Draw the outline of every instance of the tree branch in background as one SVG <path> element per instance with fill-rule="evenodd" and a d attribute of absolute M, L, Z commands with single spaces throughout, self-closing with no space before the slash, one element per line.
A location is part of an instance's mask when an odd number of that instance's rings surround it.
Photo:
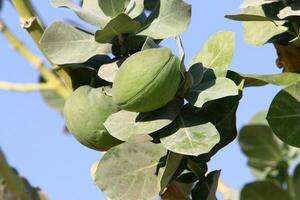
<path fill-rule="evenodd" d="M 238 196 L 239 192 L 235 190 L 226 184 L 221 180 L 219 180 L 218 185 L 217 191 L 221 194 L 224 200 L 227 200 L 240 199 L 236 196 Z"/>
<path fill-rule="evenodd" d="M 0 20 L 0 31 L 6 38 L 11 45 L 13 49 L 20 53 L 23 57 L 27 59 L 30 64 L 32 64 L 32 66 L 38 70 L 42 77 L 46 80 L 48 84 L 51 84 L 54 88 L 55 86 L 54 90 L 62 97 L 65 98 L 69 96 L 70 92 L 63 84 L 58 77 L 49 70 L 38 57 L 33 54 L 30 50 L 26 48 L 24 44 L 10 31 L 4 23 L 4 22 Z"/>
<path fill-rule="evenodd" d="M 25 189 L 22 183 L 19 178 L 11 169 L 6 160 L 4 155 L 0 148 L 0 177 L 3 177 L 8 188 L 21 200 L 32 200 L 32 199 L 29 194 L 27 194 Z"/>
<path fill-rule="evenodd" d="M 18 84 L 1 81 L 0 82 L 0 90 L 14 91 L 19 92 L 33 92 L 45 90 L 55 90 L 55 85 L 47 83 L 35 84 Z"/>
<path fill-rule="evenodd" d="M 40 19 L 34 11 L 33 6 L 32 6 L 30 1 L 28 0 L 13 0 L 11 1 L 14 6 L 20 17 L 20 21 L 21 25 L 22 28 L 26 29 L 31 36 L 35 43 L 39 48 L 42 52 L 44 52 L 43 51 L 39 43 L 40 40 L 44 32 L 44 29 L 41 23 Z M 65 69 L 59 67 L 59 66 L 52 64 L 52 67 L 57 73 L 64 82 L 66 86 L 70 89 L 72 88 L 71 85 L 71 80 L 69 75 Z"/>

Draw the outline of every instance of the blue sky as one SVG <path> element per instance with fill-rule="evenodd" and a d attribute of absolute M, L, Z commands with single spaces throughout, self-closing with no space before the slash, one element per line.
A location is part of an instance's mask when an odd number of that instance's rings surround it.
<path fill-rule="evenodd" d="M 90 176 L 90 166 L 96 161 L 100 159 L 100 154 L 81 145 L 73 138 L 63 133 L 64 122 L 62 117 L 47 107 L 38 93 L 16 93 L 0 91 L 0 145 L 11 164 L 17 168 L 22 175 L 28 178 L 33 185 L 38 186 L 53 200 L 97 200 L 105 199 L 103 195 L 93 183 Z M 210 35 L 223 30 L 228 30 L 236 32 L 236 51 L 231 69 L 240 72 L 248 73 L 267 74 L 280 72 L 275 65 L 276 53 L 271 44 L 260 48 L 249 46 L 243 40 L 243 31 L 240 23 L 228 20 L 222 17 L 226 14 L 238 13 L 241 0 L 211 1 L 187 0 L 193 6 L 191 26 L 182 36 L 183 41 L 187 56 L 187 61 L 196 55 Z M 211 170 L 222 169 L 221 179 L 229 185 L 238 189 L 245 183 L 251 181 L 252 177 L 246 165 L 246 160 L 235 141 L 217 154 L 208 165 Z M 12 51 L 4 38 L 0 35 L 0 80 L 22 83 L 35 83 L 38 78 L 38 73 L 19 55 Z M 259 110 L 267 109 L 279 88 L 272 86 L 246 89 L 238 111 L 238 128 L 248 122 L 249 118 Z M 51 7 L 50 0 L 32 0 L 45 22 L 49 24 L 54 21 L 70 19 L 79 21 L 72 12 L 65 9 L 55 9 Z M 33 51 L 41 57 L 41 54 L 25 31 L 20 28 L 17 14 L 7 2 L 1 15 L 12 31 Z M 174 42 L 168 41 L 164 43 L 175 52 L 177 52 Z"/>

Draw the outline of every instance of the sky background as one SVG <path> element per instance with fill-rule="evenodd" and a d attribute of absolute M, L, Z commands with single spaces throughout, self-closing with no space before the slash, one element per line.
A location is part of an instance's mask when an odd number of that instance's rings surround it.
<path fill-rule="evenodd" d="M 94 184 L 90 176 L 90 168 L 93 163 L 100 159 L 100 153 L 86 148 L 78 143 L 72 136 L 63 133 L 64 122 L 62 117 L 48 107 L 42 99 L 39 93 L 17 93 L 0 91 L 0 146 L 5 153 L 10 164 L 18 169 L 21 175 L 27 177 L 34 186 L 38 186 L 53 200 L 105 200 L 104 196 Z M 275 66 L 276 53 L 271 44 L 260 48 L 249 46 L 244 41 L 241 23 L 225 19 L 223 15 L 238 13 L 241 0 L 211 1 L 187 0 L 192 6 L 192 21 L 188 30 L 181 35 L 186 52 L 187 62 L 201 50 L 205 41 L 213 34 L 219 31 L 228 30 L 236 32 L 236 51 L 230 70 L 246 73 L 267 74 L 281 72 Z M 219 152 L 208 165 L 211 170 L 222 169 L 221 179 L 226 183 L 234 188 L 239 189 L 247 182 L 253 180 L 249 170 L 246 164 L 246 160 L 235 141 Z M 0 35 L 0 80 L 18 83 L 35 83 L 38 79 L 38 74 L 25 59 L 11 49 L 4 37 Z M 249 118 L 258 111 L 268 108 L 279 87 L 267 86 L 262 88 L 254 88 L 246 89 L 237 114 L 237 125 L 239 129 L 248 122 Z M 81 22 L 72 12 L 66 9 L 55 9 L 51 7 L 50 0 L 32 0 L 46 25 L 58 20 L 63 21 L 70 19 Z M 1 16 L 12 30 L 33 52 L 42 57 L 41 53 L 35 46 L 26 31 L 22 30 L 19 24 L 18 16 L 10 4 L 6 0 Z M 163 43 L 177 53 L 176 45 L 172 40 Z"/>

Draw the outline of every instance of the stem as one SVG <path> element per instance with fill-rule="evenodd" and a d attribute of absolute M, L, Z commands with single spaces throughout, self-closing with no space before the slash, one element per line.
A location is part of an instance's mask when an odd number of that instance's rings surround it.
<path fill-rule="evenodd" d="M 33 84 L 18 84 L 6 82 L 0 81 L 0 90 L 14 91 L 21 92 L 32 92 L 44 90 L 53 90 L 55 89 L 55 85 L 49 83 Z"/>
<path fill-rule="evenodd" d="M 68 97 L 70 93 L 67 89 L 55 74 L 54 74 L 44 65 L 40 59 L 36 56 L 28 49 L 25 46 L 6 26 L 3 22 L 3 21 L 0 20 L 0 31 L 6 38 L 11 45 L 13 49 L 14 49 L 27 59 L 29 63 L 33 65 L 39 72 L 44 79 L 49 83 L 56 86 L 55 90 L 61 97 L 66 98 Z"/>
<path fill-rule="evenodd" d="M 2 152 L 0 148 L 0 176 L 3 177 L 5 182 L 7 186 L 15 195 L 19 197 L 20 200 L 32 200 L 32 198 L 27 194 L 23 185 L 19 178 L 14 173 L 11 169 L 5 158 L 4 154 Z"/>
<path fill-rule="evenodd" d="M 287 187 L 289 195 L 291 199 L 291 200 L 295 200 L 295 194 L 293 181 L 292 176 L 287 176 Z"/>
<path fill-rule="evenodd" d="M 127 56 L 127 54 L 125 44 L 125 40 L 123 35 L 121 33 L 119 36 L 118 34 L 118 39 L 121 49 L 121 53 L 122 55 L 120 56 L 125 57 Z"/>
<path fill-rule="evenodd" d="M 20 22 L 22 27 L 26 29 L 31 36 L 35 43 L 44 54 L 47 57 L 45 53 L 43 51 L 41 47 L 39 42 L 44 32 L 44 29 L 40 22 L 42 22 L 41 21 L 34 11 L 30 1 L 28 0 L 12 0 L 12 3 L 19 14 L 20 16 Z M 58 66 L 51 63 L 53 68 L 62 79 L 68 88 L 71 89 L 72 87 L 70 81 L 70 77 L 66 70 Z"/>

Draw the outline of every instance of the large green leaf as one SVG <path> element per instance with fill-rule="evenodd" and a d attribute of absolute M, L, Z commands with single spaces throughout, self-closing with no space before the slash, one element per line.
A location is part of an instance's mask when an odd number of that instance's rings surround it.
<path fill-rule="evenodd" d="M 163 171 L 161 177 L 161 193 L 164 192 L 165 188 L 174 180 L 174 176 L 180 166 L 181 163 L 183 158 L 183 155 L 174 153 L 173 152 L 169 152 L 167 158 L 165 166 L 163 167 Z"/>
<path fill-rule="evenodd" d="M 300 137 L 299 124 L 295 122 L 300 121 L 300 82 L 292 85 L 280 91 L 273 100 L 268 113 L 267 119 L 271 128 L 276 135 L 284 142 L 288 144 L 296 147 L 300 147 Z"/>
<path fill-rule="evenodd" d="M 247 125 L 241 129 L 239 136 L 239 143 L 242 150 L 248 158 L 250 164 L 258 163 L 260 166 L 264 166 L 264 168 L 271 167 L 275 168 L 280 161 L 284 159 L 280 149 L 279 145 L 274 137 L 271 129 L 266 125 Z"/>
<path fill-rule="evenodd" d="M 256 181 L 258 182 L 253 182 L 245 185 L 242 190 L 241 193 L 240 200 L 287 200 L 290 198 L 289 197 L 288 193 L 279 186 L 273 182 L 269 181 Z"/>
<path fill-rule="evenodd" d="M 234 52 L 235 44 L 235 37 L 233 32 L 226 31 L 220 32 L 219 32 L 210 37 L 208 41 L 206 42 L 204 47 L 200 53 L 195 57 L 191 60 L 190 67 L 197 63 L 202 63 L 203 67 L 206 69 L 212 69 L 217 77 L 222 76 L 226 76 L 228 68 L 232 60 Z"/>
<path fill-rule="evenodd" d="M 104 124 L 109 133 L 120 140 L 127 141 L 133 137 L 141 135 L 149 134 L 159 130 L 173 122 L 179 113 L 181 109 L 183 104 L 183 100 L 176 98 L 164 107 L 155 111 L 146 113 L 141 113 L 131 112 L 123 110 L 117 113 L 113 114 L 108 118 Z"/>
<path fill-rule="evenodd" d="M 62 22 L 53 22 L 46 30 L 40 42 L 44 52 L 51 61 L 56 64 L 81 63 L 85 62 L 92 57 L 96 55 L 103 55 L 107 54 L 111 52 L 111 44 L 100 44 L 94 41 L 93 35 L 87 33 Z"/>
<path fill-rule="evenodd" d="M 123 34 L 136 32 L 140 27 L 140 24 L 136 21 L 135 21 L 125 14 L 123 13 L 121 13 L 109 22 L 102 30 L 98 30 L 95 35 L 95 40 L 100 43 L 110 43 L 115 37 Z"/>
<path fill-rule="evenodd" d="M 197 107 L 201 108 L 207 102 L 222 98 L 229 96 L 235 96 L 239 94 L 239 90 L 237 85 L 231 80 L 227 78 L 223 77 L 220 77 L 215 79 L 203 82 L 191 88 L 190 92 L 189 93 L 186 98 L 188 102 Z"/>
<path fill-rule="evenodd" d="M 185 31 L 190 23 L 191 15 L 191 6 L 182 0 L 160 0 L 160 8 L 156 11 L 159 13 L 153 12 L 151 17 L 154 20 L 147 23 L 144 28 L 138 35 L 144 35 L 149 36 L 155 39 L 162 39 L 171 37 L 176 36 Z M 152 17 L 157 14 L 156 18 Z"/>
<path fill-rule="evenodd" d="M 99 4 L 103 12 L 108 16 L 113 18 L 117 16 L 125 11 L 125 0 L 98 0 L 99 2 Z"/>
<path fill-rule="evenodd" d="M 252 6 L 260 6 L 266 4 L 277 2 L 281 1 L 279 0 L 246 0 L 241 4 L 241 8 L 246 8 Z"/>
<path fill-rule="evenodd" d="M 217 200 L 216 195 L 219 177 L 221 171 L 214 171 L 210 173 L 209 173 L 204 181 L 200 182 L 200 180 L 193 189 L 192 192 L 192 199 L 199 200 Z"/>
<path fill-rule="evenodd" d="M 275 36 L 276 36 L 287 31 L 287 28 L 282 26 L 277 25 L 273 22 L 269 21 L 257 21 L 253 22 L 249 21 L 250 22 L 243 22 L 244 32 L 244 38 L 246 42 L 252 45 L 260 46 L 263 45 Z M 257 6 L 255 7 L 248 7 L 243 10 L 243 14 L 248 14 L 262 16 L 266 16 L 264 10 L 261 6 Z"/>
<path fill-rule="evenodd" d="M 296 1 L 292 3 L 288 6 L 287 6 L 279 12 L 278 16 L 281 20 L 282 19 L 289 17 L 299 17 L 300 15 L 300 2 L 298 1 Z"/>
<path fill-rule="evenodd" d="M 160 144 L 155 144 L 148 142 L 144 143 L 125 143 L 111 149 L 104 155 L 99 163 L 96 174 L 95 181 L 96 185 L 104 192 L 109 199 L 114 200 L 152 200 L 159 196 L 160 188 L 160 179 L 158 175 L 158 170 L 163 161 L 160 159 L 167 154 L 167 150 Z"/>
<path fill-rule="evenodd" d="M 263 86 L 269 84 L 277 85 L 282 86 L 287 86 L 295 83 L 300 81 L 300 74 L 287 72 L 285 73 L 276 74 L 270 75 L 264 75 L 244 74 L 240 74 L 241 78 L 245 80 L 244 85 L 246 87 L 259 86 Z"/>
<path fill-rule="evenodd" d="M 236 121 L 236 112 L 239 102 L 240 96 L 231 96 L 233 97 L 228 97 L 216 100 L 209 103 L 205 106 L 198 110 L 198 114 L 203 118 L 208 121 L 214 124 L 219 132 L 220 136 L 220 140 L 218 144 L 214 146 L 212 150 L 207 154 L 202 156 L 204 160 L 209 161 L 211 157 L 219 151 L 219 150 L 227 145 L 235 139 L 237 134 Z"/>
<path fill-rule="evenodd" d="M 109 18 L 105 16 L 105 15 L 100 8 L 98 4 L 98 0 L 84 0 L 83 3 L 82 7 L 79 6 L 69 0 L 51 0 L 52 5 L 57 8 L 60 7 L 64 7 L 68 8 L 72 10 L 83 20 L 90 24 L 94 25 L 98 27 L 103 27 L 108 23 L 109 19 Z"/>
<path fill-rule="evenodd" d="M 187 155 L 192 155 L 197 156 L 201 154 L 207 153 L 219 142 L 220 138 L 219 134 L 217 130 L 213 124 L 204 120 L 199 116 L 186 107 L 185 107 L 175 121 L 169 126 L 165 128 L 160 131 L 161 135 L 160 134 L 162 144 L 168 149 L 174 152 Z"/>

